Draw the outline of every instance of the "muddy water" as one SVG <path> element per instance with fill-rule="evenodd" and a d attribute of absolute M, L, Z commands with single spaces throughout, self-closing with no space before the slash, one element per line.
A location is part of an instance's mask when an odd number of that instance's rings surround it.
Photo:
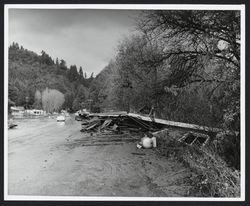
<path fill-rule="evenodd" d="M 17 129 L 9 130 L 8 137 L 8 193 L 11 195 L 41 195 L 54 196 L 58 195 L 77 196 L 121 196 L 126 197 L 131 196 L 146 197 L 163 196 L 161 197 L 186 196 L 189 188 L 182 180 L 190 174 L 188 170 L 178 163 L 167 159 L 158 155 L 155 150 L 138 150 L 136 147 L 136 137 L 127 135 L 119 136 L 90 136 L 80 132 L 81 123 L 76 121 L 72 118 L 68 118 L 65 123 L 57 123 L 55 119 L 48 119 L 24 120 L 19 120 Z"/>

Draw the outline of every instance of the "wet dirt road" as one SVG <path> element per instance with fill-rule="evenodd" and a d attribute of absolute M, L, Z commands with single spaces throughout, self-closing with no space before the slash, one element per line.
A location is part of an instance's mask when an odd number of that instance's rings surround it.
<path fill-rule="evenodd" d="M 188 188 L 182 180 L 189 175 L 189 171 L 180 164 L 159 155 L 153 149 L 143 150 L 136 149 L 136 139 L 130 138 L 126 136 L 122 137 L 113 136 L 101 137 L 96 136 L 92 137 L 86 134 L 80 132 L 80 123 L 71 118 L 67 119 L 65 124 L 57 123 L 55 119 L 48 119 L 23 120 L 18 122 L 18 127 L 15 129 L 8 130 L 8 195 L 17 195 L 76 196 L 111 196 L 134 197 L 160 197 L 187 196 Z"/>

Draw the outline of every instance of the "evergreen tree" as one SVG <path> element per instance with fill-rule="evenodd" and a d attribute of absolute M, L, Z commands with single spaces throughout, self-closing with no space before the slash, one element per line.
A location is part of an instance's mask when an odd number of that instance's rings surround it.
<path fill-rule="evenodd" d="M 94 77 L 93 78 L 94 73 L 92 71 L 90 78 L 93 79 Z"/>
<path fill-rule="evenodd" d="M 71 65 L 69 71 L 68 70 L 68 75 L 67 75 L 70 82 L 77 81 L 79 78 L 79 74 L 78 74 L 76 65 Z"/>
<path fill-rule="evenodd" d="M 60 65 L 60 69 L 65 70 L 67 69 L 66 62 L 65 60 L 61 59 L 60 62 L 59 67 Z"/>
<path fill-rule="evenodd" d="M 44 51 L 42 50 L 40 59 L 40 63 L 42 64 L 53 65 L 54 63 L 54 62 L 50 56 Z"/>
<path fill-rule="evenodd" d="M 57 57 L 56 60 L 56 65 L 59 66 L 59 61 Z"/>
<path fill-rule="evenodd" d="M 83 76 L 83 71 L 81 65 L 79 71 L 80 78 L 84 77 Z"/>

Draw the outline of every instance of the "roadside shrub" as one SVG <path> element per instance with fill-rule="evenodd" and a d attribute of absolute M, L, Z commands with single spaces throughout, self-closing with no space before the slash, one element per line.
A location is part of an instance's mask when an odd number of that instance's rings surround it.
<path fill-rule="evenodd" d="M 228 165 L 237 169 L 240 169 L 240 135 L 238 134 L 226 132 L 222 132 L 217 134 L 213 142 L 213 145 L 216 152 Z"/>
<path fill-rule="evenodd" d="M 189 192 L 189 196 L 210 197 L 240 197 L 240 175 L 239 171 L 235 170 L 228 166 L 224 160 L 209 147 L 200 148 L 196 146 L 191 146 L 181 142 L 170 136 L 162 135 L 157 136 L 157 147 L 159 153 L 169 158 L 172 158 L 182 163 L 193 171 L 195 175 L 191 177 L 188 181 L 192 186 Z"/>

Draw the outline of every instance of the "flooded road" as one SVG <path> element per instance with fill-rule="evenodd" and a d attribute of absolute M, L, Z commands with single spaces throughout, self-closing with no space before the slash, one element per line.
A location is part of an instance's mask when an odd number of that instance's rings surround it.
<path fill-rule="evenodd" d="M 126 136 L 122 137 L 109 136 L 105 137 L 92 136 L 80 132 L 81 124 L 72 118 L 67 119 L 65 123 L 57 123 L 55 119 L 45 119 L 19 120 L 17 128 L 8 130 L 8 195 L 31 195 L 62 196 L 116 196 L 131 197 L 138 196 L 151 197 L 160 196 L 164 197 L 181 196 L 186 196 L 189 188 L 181 181 L 190 173 L 182 165 L 174 161 L 169 160 L 164 157 L 160 156 L 153 149 L 143 150 L 136 149 L 136 139 L 131 138 Z"/>

